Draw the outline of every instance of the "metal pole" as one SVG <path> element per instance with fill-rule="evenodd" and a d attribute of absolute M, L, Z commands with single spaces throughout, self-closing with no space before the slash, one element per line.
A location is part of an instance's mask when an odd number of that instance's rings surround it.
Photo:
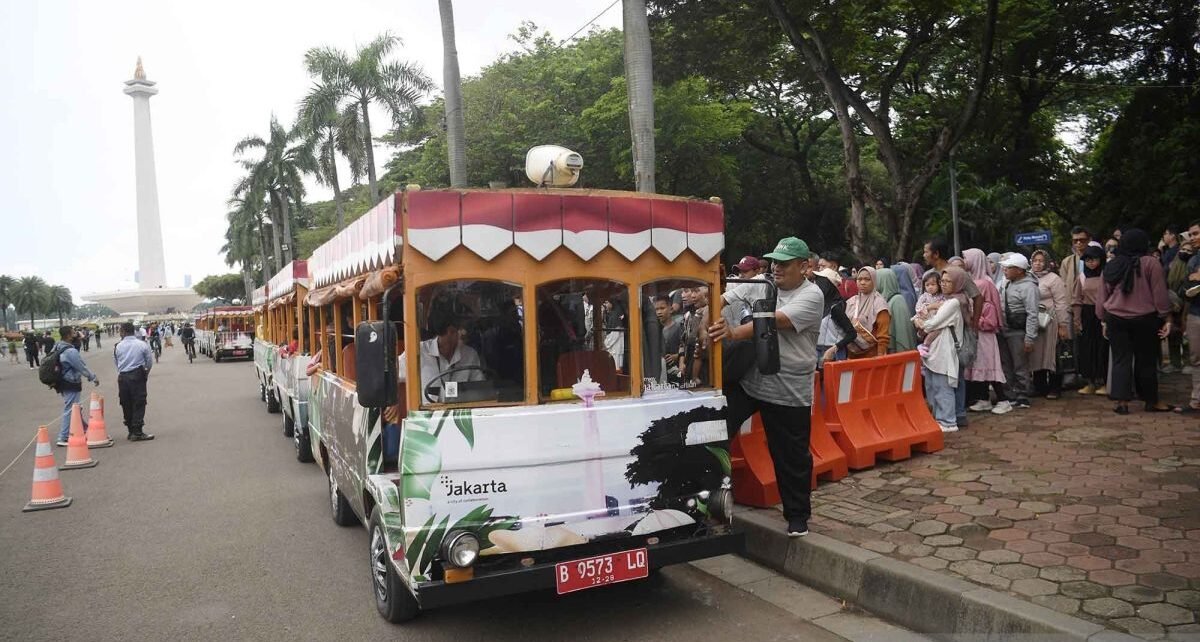
<path fill-rule="evenodd" d="M 954 153 L 951 149 L 949 156 L 950 190 L 952 214 L 954 251 L 956 256 L 961 256 L 957 191 L 956 172 L 954 160 Z"/>

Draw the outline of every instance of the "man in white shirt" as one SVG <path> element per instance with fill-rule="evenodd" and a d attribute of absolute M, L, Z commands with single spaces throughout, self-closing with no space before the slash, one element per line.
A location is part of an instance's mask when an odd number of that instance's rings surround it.
<path fill-rule="evenodd" d="M 419 343 L 419 359 L 421 382 L 421 395 L 423 399 L 425 389 L 443 374 L 452 370 L 457 371 L 440 379 L 439 385 L 449 381 L 457 382 L 482 381 L 486 379 L 483 372 L 480 357 L 475 349 L 461 341 L 459 324 L 456 320 L 448 319 L 435 322 L 433 329 L 437 336 Z M 407 352 L 400 354 L 398 378 L 402 383 L 407 380 Z"/>

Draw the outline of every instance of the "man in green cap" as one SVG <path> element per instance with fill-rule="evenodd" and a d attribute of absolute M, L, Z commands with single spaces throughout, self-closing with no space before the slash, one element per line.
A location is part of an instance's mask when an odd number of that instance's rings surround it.
<path fill-rule="evenodd" d="M 794 236 L 780 240 L 774 251 L 766 255 L 772 262 L 772 271 L 777 289 L 775 316 L 779 344 L 780 368 L 777 374 L 765 375 L 754 368 L 738 383 L 725 389 L 727 400 L 727 425 L 731 438 L 754 412 L 759 412 L 765 429 L 788 525 L 788 534 L 795 538 L 808 533 L 807 521 L 811 515 L 811 485 L 812 461 L 809 445 L 815 369 L 817 364 L 817 340 L 824 307 L 824 297 L 819 287 L 808 280 L 810 250 L 805 242 Z M 731 326 L 721 317 L 708 330 L 713 341 L 750 339 L 753 335 L 753 323 Z M 738 302 L 751 305 L 766 294 L 766 288 L 755 284 L 743 284 L 722 295 L 725 304 Z"/>

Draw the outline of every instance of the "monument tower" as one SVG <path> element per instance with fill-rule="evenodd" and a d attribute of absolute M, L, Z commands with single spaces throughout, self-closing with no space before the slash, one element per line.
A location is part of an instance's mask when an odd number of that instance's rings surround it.
<path fill-rule="evenodd" d="M 124 93 L 132 97 L 134 105 L 134 125 L 139 271 L 140 275 L 139 284 L 141 289 L 162 288 L 166 286 L 165 266 L 160 219 L 149 99 L 158 93 L 155 82 L 147 80 L 139 55 L 133 79 L 125 81 Z"/>
<path fill-rule="evenodd" d="M 106 304 L 122 315 L 162 313 L 171 310 L 186 312 L 204 299 L 188 287 L 171 289 L 167 285 L 156 176 L 156 171 L 149 102 L 150 97 L 158 93 L 155 81 L 148 81 L 139 56 L 133 79 L 125 81 L 124 93 L 132 98 L 134 103 L 134 133 L 139 272 L 138 288 L 84 295 L 85 300 Z"/>

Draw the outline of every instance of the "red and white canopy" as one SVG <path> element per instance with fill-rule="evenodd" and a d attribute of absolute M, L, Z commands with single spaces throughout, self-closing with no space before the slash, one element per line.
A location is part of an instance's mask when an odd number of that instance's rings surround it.
<path fill-rule="evenodd" d="M 724 248 L 723 209 L 721 203 L 629 194 L 547 191 L 435 191 L 411 191 L 406 194 L 408 214 L 407 244 L 436 261 L 461 244 L 488 261 L 515 245 L 539 262 L 562 245 L 584 260 L 589 260 L 606 247 L 612 247 L 632 262 L 651 248 L 672 262 L 686 249 L 704 261 L 712 260 Z"/>
<path fill-rule="evenodd" d="M 308 273 L 307 260 L 297 260 L 290 263 L 268 281 L 267 289 L 268 299 L 273 301 L 293 292 L 297 283 L 306 287 L 308 283 Z"/>
<path fill-rule="evenodd" d="M 397 198 L 394 194 L 387 197 L 328 241 L 316 249 L 307 262 L 307 274 L 311 279 L 314 286 L 319 287 L 339 282 L 348 278 L 378 269 L 392 263 L 401 240 L 397 233 Z"/>

